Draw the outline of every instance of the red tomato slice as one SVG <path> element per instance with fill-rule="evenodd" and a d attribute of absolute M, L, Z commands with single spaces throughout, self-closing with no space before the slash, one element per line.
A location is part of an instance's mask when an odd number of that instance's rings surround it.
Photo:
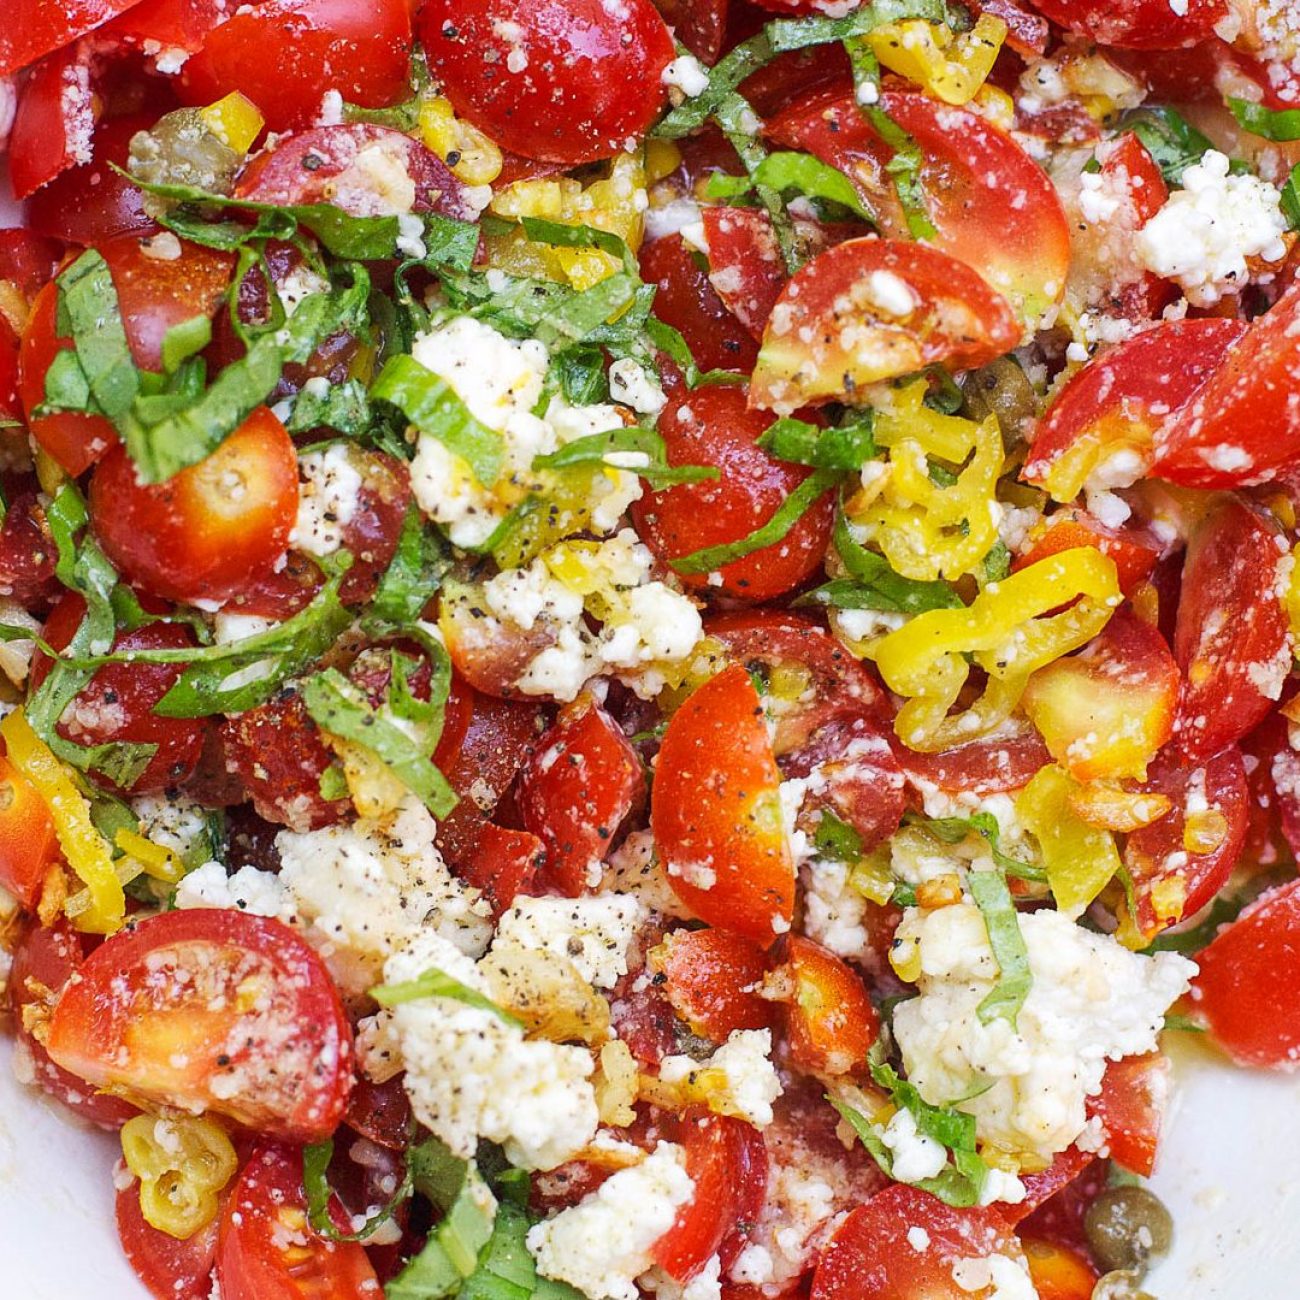
<path fill-rule="evenodd" d="M 325 92 L 335 89 L 345 101 L 376 109 L 409 97 L 410 8 L 405 0 L 273 0 L 252 6 L 241 6 L 205 36 L 202 48 L 185 62 L 179 86 L 188 103 L 212 103 L 233 91 L 241 91 L 258 106 L 272 131 L 305 127 L 317 118 Z"/>
<path fill-rule="evenodd" d="M 709 280 L 726 306 L 754 337 L 761 342 L 768 317 L 789 277 L 770 218 L 760 210 L 723 207 L 705 207 L 701 213 L 708 244 Z"/>
<path fill-rule="evenodd" d="M 705 64 L 712 65 L 717 61 L 723 46 L 727 20 L 728 0 L 657 0 L 656 6 L 672 30 L 676 39 Z"/>
<path fill-rule="evenodd" d="M 1099 1274 L 1082 1252 L 1038 1238 L 1022 1237 L 1021 1242 L 1029 1267 L 1030 1277 L 1039 1300 L 1091 1300 Z"/>
<path fill-rule="evenodd" d="M 787 415 L 804 406 L 840 400 L 872 384 L 941 363 L 955 369 L 975 368 L 1014 348 L 1021 335 L 1008 302 L 967 265 L 927 245 L 867 237 L 840 243 L 811 260 L 788 284 L 770 315 L 751 383 L 749 405 Z"/>
<path fill-rule="evenodd" d="M 757 992 L 769 965 L 763 949 L 749 939 L 716 928 L 683 929 L 670 932 L 651 956 L 652 969 L 664 977 L 663 990 L 676 1013 L 696 1035 L 723 1043 L 734 1030 L 769 1028 L 774 1018 L 773 1006 Z"/>
<path fill-rule="evenodd" d="M 1106 486 L 1128 485 L 1141 477 L 1152 461 L 1152 440 L 1168 412 L 1178 410 L 1194 396 L 1230 349 L 1244 337 L 1247 327 L 1237 320 L 1211 318 L 1162 323 L 1102 352 L 1069 380 L 1037 428 L 1021 477 L 1047 490 L 1058 500 L 1071 502 L 1091 475 Z"/>
<path fill-rule="evenodd" d="M 390 1151 L 405 1153 L 413 1137 L 414 1121 L 403 1075 L 396 1075 L 381 1084 L 374 1083 L 363 1074 L 357 1077 L 349 1099 L 345 1120 L 348 1126 L 372 1142 Z"/>
<path fill-rule="evenodd" d="M 618 726 L 600 706 L 587 699 L 563 709 L 556 723 L 540 740 L 536 751 L 521 774 L 517 802 L 525 828 L 541 839 L 547 854 L 545 873 L 548 882 L 573 897 L 599 882 L 602 862 L 618 829 L 636 804 L 644 798 L 645 782 L 641 762 Z"/>
<path fill-rule="evenodd" d="M 14 600 L 25 606 L 47 603 L 56 596 L 60 586 L 53 580 L 57 551 L 46 525 L 44 510 L 34 492 L 21 491 L 13 495 L 0 530 L 0 581 Z"/>
<path fill-rule="evenodd" d="M 15 198 L 25 198 L 72 166 L 91 161 L 91 139 L 103 105 L 95 101 L 90 57 L 77 44 L 47 56 L 31 70 L 22 88 L 9 142 L 9 174 Z"/>
<path fill-rule="evenodd" d="M 118 1234 L 125 1256 L 141 1282 L 154 1300 L 210 1300 L 218 1234 L 218 1221 L 214 1220 L 187 1239 L 178 1239 L 150 1225 L 144 1218 L 140 1207 L 139 1184 L 136 1180 L 116 1191 L 115 1214 Z"/>
<path fill-rule="evenodd" d="M 22 422 L 22 409 L 18 393 L 18 362 L 20 339 L 7 318 L 0 317 L 0 419 L 15 422 Z"/>
<path fill-rule="evenodd" d="M 1239 1064 L 1293 1070 L 1300 1059 L 1300 1005 L 1294 993 L 1300 985 L 1300 881 L 1292 881 L 1262 895 L 1196 956 L 1200 972 L 1193 984 L 1192 997 L 1196 1012 L 1204 1019 L 1217 1043 Z"/>
<path fill-rule="evenodd" d="M 331 203 L 356 216 L 388 215 L 396 211 L 436 212 L 459 219 L 473 220 L 478 214 L 465 197 L 465 188 L 441 159 L 416 140 L 394 129 L 365 122 L 320 127 L 297 133 L 256 155 L 243 171 L 235 188 L 238 197 L 275 204 Z M 410 189 L 401 185 L 401 178 L 409 179 Z"/>
<path fill-rule="evenodd" d="M 971 1300 L 972 1292 L 959 1286 L 952 1269 L 961 1260 L 983 1259 L 996 1254 L 1019 1258 L 1019 1246 L 996 1211 L 989 1209 L 955 1209 L 919 1189 L 895 1183 L 849 1214 L 824 1250 L 814 1275 L 811 1300 L 957 1300 Z M 928 1233 L 929 1245 L 921 1252 L 909 1244 L 908 1233 L 917 1227 Z"/>
<path fill-rule="evenodd" d="M 198 909 L 161 913 L 109 938 L 88 957 L 60 998 L 50 1023 L 47 1048 L 54 1062 L 96 1086 L 112 1088 L 155 1103 L 191 1110 L 211 1109 L 257 1131 L 314 1141 L 330 1134 L 342 1117 L 351 1083 L 352 1035 L 332 980 L 317 952 L 279 921 L 231 910 Z"/>
<path fill-rule="evenodd" d="M 779 460 L 755 445 L 773 421 L 771 416 L 747 407 L 744 388 L 721 384 L 690 390 L 674 388 L 658 423 L 671 465 L 699 464 L 719 467 L 720 479 L 679 485 L 646 494 L 631 507 L 638 534 L 657 555 L 668 563 L 703 547 L 739 541 L 767 523 L 811 471 Z M 720 567 L 721 584 L 709 574 L 681 574 L 684 585 L 701 592 L 754 603 L 783 595 L 810 577 L 821 565 L 833 523 L 833 495 L 828 491 L 800 517 L 783 540 Z"/>
<path fill-rule="evenodd" d="M 868 1052 L 880 1033 L 880 1020 L 862 979 L 841 958 L 807 938 L 791 934 L 781 942 L 781 961 L 768 981 L 769 995 L 782 994 L 778 1006 L 784 1037 L 791 1061 L 796 1067 L 818 1075 L 860 1074 L 866 1072 Z"/>
<path fill-rule="evenodd" d="M 418 36 L 457 113 L 518 155 L 570 165 L 612 156 L 645 133 L 665 100 L 661 74 L 675 55 L 672 37 L 650 0 L 625 0 L 616 8 L 594 0 L 430 0 L 420 12 Z"/>
<path fill-rule="evenodd" d="M 1040 1172 L 1021 1174 L 1021 1180 L 1025 1189 L 1025 1198 L 1017 1204 L 999 1203 L 997 1207 L 1007 1222 L 1013 1225 L 1018 1224 L 1072 1183 L 1090 1166 L 1096 1162 L 1096 1157 L 1073 1146 L 1057 1154 L 1050 1166 Z"/>
<path fill-rule="evenodd" d="M 160 485 L 139 484 L 134 465 L 122 447 L 113 450 L 96 469 L 89 491 L 89 511 L 95 531 L 108 556 L 131 581 L 160 596 L 174 600 L 219 599 L 236 594 L 253 574 L 269 570 L 285 550 L 298 513 L 297 451 L 283 425 L 265 406 L 257 409 L 211 456 Z"/>
<path fill-rule="evenodd" d="M 361 476 L 354 513 L 341 528 L 341 546 L 353 556 L 353 563 L 340 586 L 340 598 L 347 604 L 360 604 L 370 599 L 395 555 L 407 511 L 412 499 L 409 470 L 406 463 L 384 453 L 366 451 L 351 445 L 347 450 L 348 459 Z"/>
<path fill-rule="evenodd" d="M 137 0 L 59 0 L 58 4 L 44 0 L 15 0 L 0 28 L 0 77 L 8 76 L 44 55 L 69 43 L 131 7 Z"/>
<path fill-rule="evenodd" d="M 1088 1100 L 1088 1115 L 1099 1119 L 1109 1147 L 1109 1155 L 1125 1168 L 1143 1177 L 1150 1176 L 1154 1167 L 1164 1116 L 1168 1106 L 1171 1091 L 1170 1064 L 1167 1058 L 1158 1052 L 1108 1063 L 1099 1095 Z"/>
<path fill-rule="evenodd" d="M 1225 885 L 1240 856 L 1249 825 L 1250 798 L 1242 755 L 1236 746 L 1231 746 L 1196 767 L 1181 766 L 1171 754 L 1158 757 L 1143 788 L 1169 796 L 1173 805 L 1163 817 L 1127 836 L 1123 860 L 1132 879 L 1137 907 L 1136 924 L 1143 936 L 1154 937 L 1159 931 L 1200 910 Z M 1170 909 L 1182 894 L 1181 907 L 1170 916 Z M 1161 909 L 1153 897 L 1158 885 Z M 1189 849 L 1189 842 L 1201 848 L 1199 852 Z"/>
<path fill-rule="evenodd" d="M 1281 469 L 1300 461 L 1300 381 L 1294 367 L 1294 333 L 1300 330 L 1300 284 L 1295 285 L 1266 313 L 1254 321 L 1236 344 L 1216 365 L 1203 386 L 1156 431 L 1153 474 L 1184 486 L 1222 488 L 1267 482 Z"/>
<path fill-rule="evenodd" d="M 141 48 L 147 42 L 157 42 L 159 47 L 179 49 L 190 55 L 200 50 L 206 37 L 226 16 L 224 0 L 143 0 L 109 24 L 102 35 Z"/>
<path fill-rule="evenodd" d="M 643 245 L 638 259 L 641 278 L 658 289 L 653 303 L 656 316 L 682 334 L 697 366 L 704 371 L 722 369 L 747 373 L 752 367 L 758 352 L 755 340 L 727 308 L 711 283 L 707 272 L 679 235 L 674 234 L 655 239 Z"/>
<path fill-rule="evenodd" d="M 970 793 L 978 796 L 1021 789 L 1039 769 L 1053 761 L 1039 733 L 1028 726 L 1023 731 L 995 739 L 980 740 L 935 754 L 923 754 L 907 749 L 900 741 L 893 740 L 894 751 L 907 778 L 914 784 L 931 784 L 948 794 Z"/>
<path fill-rule="evenodd" d="M 1274 521 L 1237 499 L 1228 499 L 1204 519 L 1193 534 L 1185 557 L 1173 649 L 1185 683 L 1176 730 L 1177 744 L 1187 761 L 1200 762 L 1238 740 L 1263 719 L 1279 696 L 1291 663 L 1288 620 L 1278 595 L 1278 568 L 1287 552 L 1286 542 Z"/>
<path fill-rule="evenodd" d="M 1034 0 L 1036 7 L 1051 20 L 1067 30 L 1081 34 L 1098 43 L 1130 48 L 1166 50 L 1195 45 L 1212 37 L 1214 26 L 1228 11 L 1224 0 L 1189 0 L 1186 6 L 1173 11 L 1165 0 Z"/>
<path fill-rule="evenodd" d="M 766 944 L 788 929 L 793 912 L 795 873 L 783 824 L 778 791 L 781 777 L 773 756 L 760 699 L 744 667 L 731 666 L 694 691 L 669 722 L 658 756 L 651 805 L 651 820 L 657 849 L 665 861 L 673 890 L 701 920 Z"/>
<path fill-rule="evenodd" d="M 1150 576 L 1161 556 L 1162 544 L 1149 529 L 1127 525 L 1111 527 L 1085 511 L 1077 508 L 1069 508 L 1052 514 L 1047 520 L 1047 529 L 1024 554 L 1013 560 L 1012 569 L 1018 571 L 1050 556 L 1082 546 L 1095 547 L 1115 562 L 1122 592 L 1129 596 Z"/>
<path fill-rule="evenodd" d="M 50 865 L 59 858 L 59 848 L 48 808 L 35 789 L 5 758 L 0 757 L 0 885 L 30 910 L 35 909 Z"/>
<path fill-rule="evenodd" d="M 383 1293 L 364 1249 L 358 1242 L 337 1243 L 319 1236 L 307 1225 L 301 1152 L 278 1146 L 266 1146 L 255 1151 L 240 1176 L 220 1220 L 215 1277 L 223 1300 L 377 1300 Z"/>

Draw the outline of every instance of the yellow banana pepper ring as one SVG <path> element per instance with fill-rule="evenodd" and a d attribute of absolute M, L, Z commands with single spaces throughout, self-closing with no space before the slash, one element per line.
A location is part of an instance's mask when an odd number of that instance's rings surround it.
<path fill-rule="evenodd" d="M 142 1215 L 151 1226 L 177 1239 L 187 1239 L 215 1219 L 219 1209 L 219 1194 L 237 1170 L 238 1157 L 226 1132 L 211 1120 L 193 1116 L 160 1117 L 144 1113 L 127 1121 L 120 1134 L 124 1163 L 140 1181 L 139 1193 Z"/>

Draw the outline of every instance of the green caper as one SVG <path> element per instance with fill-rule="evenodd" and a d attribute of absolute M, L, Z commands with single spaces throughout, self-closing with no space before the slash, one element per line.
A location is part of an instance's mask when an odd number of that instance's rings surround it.
<path fill-rule="evenodd" d="M 1172 1239 L 1172 1219 L 1163 1203 L 1145 1187 L 1133 1185 L 1108 1188 L 1100 1194 L 1088 1209 L 1084 1223 L 1088 1244 L 1099 1263 L 1107 1270 L 1130 1270 L 1142 1274 L 1151 1258 L 1167 1253 Z"/>
<path fill-rule="evenodd" d="M 1092 1291 L 1091 1300 L 1155 1300 L 1148 1292 L 1140 1289 L 1142 1274 L 1136 1271 L 1123 1270 L 1108 1272 L 1097 1281 Z"/>
<path fill-rule="evenodd" d="M 210 129 L 197 108 L 184 108 L 166 114 L 149 130 L 139 132 L 131 139 L 127 169 L 140 180 L 151 184 L 192 186 L 213 193 L 228 193 L 243 158 Z M 170 201 L 145 194 L 145 208 L 156 217 L 173 205 Z"/>
<path fill-rule="evenodd" d="M 961 412 L 970 418 L 981 421 L 995 414 L 1008 447 L 1026 439 L 1030 425 L 1038 414 L 1038 399 L 1022 367 L 1013 357 L 1004 356 L 967 375 L 962 382 L 964 400 Z"/>

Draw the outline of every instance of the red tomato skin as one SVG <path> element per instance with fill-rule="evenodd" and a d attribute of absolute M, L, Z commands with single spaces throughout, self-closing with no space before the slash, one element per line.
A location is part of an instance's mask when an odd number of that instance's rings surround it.
<path fill-rule="evenodd" d="M 111 936 L 83 962 L 53 1010 L 46 1047 L 55 1062 L 97 1086 L 116 1085 L 152 1102 L 221 1113 L 256 1131 L 311 1142 L 331 1134 L 344 1114 L 352 1076 L 352 1034 L 337 991 L 320 955 L 282 922 L 236 910 L 194 909 L 159 913 Z M 235 1008 L 234 987 L 253 976 L 269 989 L 250 1012 Z M 160 1058 L 160 1041 L 175 1042 L 178 1015 L 191 1035 L 187 1042 L 199 1059 L 188 1053 Z M 213 981 L 208 996 L 198 1003 L 196 973 Z M 159 971 L 189 972 L 189 982 L 160 978 Z"/>
<path fill-rule="evenodd" d="M 37 235 L 26 229 L 15 229 L 0 230 L 0 279 L 11 280 L 29 301 L 53 275 L 62 256 L 62 246 L 57 240 Z"/>
<path fill-rule="evenodd" d="M 99 115 L 92 92 L 92 72 L 89 59 L 76 45 L 52 53 L 32 68 L 23 86 L 10 137 L 9 174 L 14 196 L 23 200 L 78 161 L 87 161 L 86 145 Z"/>
<path fill-rule="evenodd" d="M 1072 1146 L 1056 1155 L 1051 1165 L 1039 1172 L 1023 1174 L 1021 1180 L 1025 1188 L 1025 1198 L 1017 1204 L 999 1203 L 998 1209 L 1009 1224 L 1016 1225 L 1076 1180 L 1097 1159 L 1093 1154 L 1080 1151 L 1077 1147 Z"/>
<path fill-rule="evenodd" d="M 1099 1095 L 1088 1099 L 1088 1116 L 1099 1119 L 1106 1138 L 1110 1156 L 1125 1168 L 1143 1177 L 1149 1176 L 1154 1169 L 1163 1121 L 1171 1094 L 1171 1067 L 1168 1058 L 1156 1052 L 1108 1062 Z"/>
<path fill-rule="evenodd" d="M 1103 44 L 1129 48 L 1165 50 L 1195 45 L 1212 37 L 1214 26 L 1226 13 L 1225 0 L 1189 0 L 1185 13 L 1174 14 L 1162 0 L 1064 0 L 1034 0 L 1036 7 L 1057 25 Z"/>
<path fill-rule="evenodd" d="M 662 321 L 681 332 L 696 364 L 702 370 L 730 370 L 748 373 L 757 357 L 757 344 L 752 336 L 727 308 L 710 281 L 707 272 L 697 263 L 680 235 L 670 234 L 643 244 L 639 258 L 640 273 L 646 282 L 657 286 L 655 313 Z"/>
<path fill-rule="evenodd" d="M 675 38 L 704 63 L 711 65 L 717 61 L 723 47 L 728 13 L 728 0 L 656 0 L 656 6 L 674 32 Z"/>
<path fill-rule="evenodd" d="M 711 206 L 703 208 L 702 219 L 707 238 L 710 281 L 724 303 L 755 339 L 761 342 L 766 324 L 788 276 L 769 216 L 760 210 Z"/>
<path fill-rule="evenodd" d="M 735 1030 L 770 1028 L 774 1018 L 774 1006 L 757 992 L 769 965 L 764 950 L 751 940 L 713 927 L 695 930 L 681 929 L 667 934 L 652 963 L 664 977 L 663 991 L 674 1010 L 693 1032 L 721 1043 Z"/>
<path fill-rule="evenodd" d="M 742 387 L 717 385 L 672 392 L 658 423 L 671 465 L 698 464 L 718 466 L 720 479 L 679 485 L 646 494 L 631 507 L 638 535 L 666 563 L 703 547 L 739 540 L 765 524 L 811 471 L 775 459 L 755 444 L 774 420 L 768 413 L 748 409 Z M 681 575 L 684 585 L 696 591 L 752 603 L 773 599 L 794 589 L 818 570 L 828 544 L 833 520 L 833 496 L 829 491 L 808 509 L 782 541 L 720 567 L 721 584 L 710 583 L 708 574 Z"/>
<path fill-rule="evenodd" d="M 405 1089 L 402 1075 L 397 1075 L 381 1084 L 376 1084 L 363 1074 L 358 1074 L 350 1095 L 345 1120 L 348 1126 L 372 1142 L 388 1150 L 404 1153 L 409 1145 L 414 1129 L 414 1121 L 408 1096 Z"/>
<path fill-rule="evenodd" d="M 581 702 L 564 710 L 554 726 L 539 740 L 537 751 L 522 771 L 516 800 L 525 828 L 541 840 L 546 850 L 545 880 L 567 895 L 576 896 L 590 886 L 589 876 L 593 870 L 599 875 L 600 866 L 617 831 L 630 812 L 644 798 L 645 782 L 641 762 L 614 720 L 595 702 Z"/>
<path fill-rule="evenodd" d="M 353 562 L 340 587 L 340 599 L 347 605 L 362 604 L 372 597 L 396 552 L 406 514 L 412 499 L 409 471 L 406 464 L 387 454 L 351 448 L 348 457 L 362 477 L 352 518 L 341 527 L 341 548 L 352 554 Z"/>
<path fill-rule="evenodd" d="M 8 595 L 24 606 L 43 604 L 53 597 L 59 589 L 54 577 L 57 549 L 49 533 L 43 507 L 34 491 L 20 491 L 13 496 L 0 529 L 0 594 Z"/>
<path fill-rule="evenodd" d="M 845 961 L 813 941 L 798 935 L 787 936 L 781 943 L 781 963 L 772 974 L 771 989 L 789 994 L 777 1004 L 790 1059 L 797 1068 L 820 1075 L 860 1075 L 867 1070 L 867 1054 L 880 1033 L 880 1021 L 863 981 Z"/>
<path fill-rule="evenodd" d="M 17 389 L 18 361 L 20 340 L 7 318 L 0 317 L 0 418 L 10 421 L 21 421 L 22 411 Z"/>
<path fill-rule="evenodd" d="M 30 1081 L 82 1119 L 103 1129 L 116 1130 L 139 1111 L 123 1099 L 98 1091 L 76 1075 L 55 1064 L 44 1047 L 23 1024 L 23 1007 L 43 1001 L 46 988 L 57 995 L 84 959 L 85 940 L 61 920 L 51 927 L 32 924 L 13 949 L 13 964 L 6 984 L 7 1004 L 13 1016 L 15 1043 L 15 1068 L 23 1056 L 30 1064 Z"/>
<path fill-rule="evenodd" d="M 178 1239 L 150 1225 L 144 1218 L 140 1206 L 138 1181 L 133 1180 L 127 1187 L 117 1189 L 115 1200 L 115 1219 L 123 1252 L 138 1278 L 154 1300 L 210 1300 L 218 1237 L 218 1221 L 214 1220 L 187 1239 Z"/>
<path fill-rule="evenodd" d="M 264 1146 L 255 1151 L 242 1172 L 219 1222 L 215 1277 L 223 1300 L 374 1300 L 383 1293 L 361 1243 L 334 1242 L 318 1236 L 305 1224 L 306 1198 L 302 1183 L 302 1160 L 300 1151 L 282 1146 Z"/>
<path fill-rule="evenodd" d="M 1200 971 L 1193 983 L 1191 997 L 1195 1013 L 1206 1023 L 1215 1041 L 1238 1065 L 1294 1070 L 1300 1060 L 1300 1007 L 1294 993 L 1300 985 L 1300 881 L 1291 881 L 1262 895 L 1216 937 L 1196 958 Z"/>
<path fill-rule="evenodd" d="M 1082 546 L 1093 546 L 1115 562 L 1122 592 L 1129 597 L 1150 576 L 1160 558 L 1162 546 L 1156 536 L 1145 528 L 1125 526 L 1116 528 L 1105 524 L 1084 510 L 1070 509 L 1056 512 L 1048 518 L 1046 530 L 1025 553 L 1013 560 L 1012 571 L 1018 571 L 1053 555 Z"/>
<path fill-rule="evenodd" d="M 651 824 L 674 891 L 701 920 L 765 944 L 787 927 L 793 914 L 795 871 L 781 821 L 778 794 L 780 778 L 766 730 L 763 707 L 747 672 L 738 665 L 727 668 L 695 691 L 671 718 L 659 752 L 651 803 Z M 680 870 L 702 865 L 714 873 L 713 883 L 687 878 Z"/>
<path fill-rule="evenodd" d="M 137 0 L 63 0 L 56 5 L 43 0 L 17 0 L 6 16 L 6 21 L 0 33 L 0 76 L 8 76 L 53 50 L 69 43 L 131 7 Z"/>
<path fill-rule="evenodd" d="M 456 111 L 513 153 L 568 165 L 609 157 L 646 132 L 664 100 L 661 74 L 675 54 L 672 37 L 650 0 L 627 0 L 617 17 L 597 0 L 430 0 L 419 13 L 419 37 Z M 501 32 L 506 21 L 517 25 L 509 40 Z M 517 73 L 511 67 L 525 60 Z"/>
<path fill-rule="evenodd" d="M 377 109 L 397 102 L 408 96 L 408 57 L 411 38 L 410 8 L 404 0 L 374 0 L 364 5 L 351 0 L 274 0 L 234 13 L 208 33 L 200 50 L 184 63 L 179 88 L 189 104 L 208 104 L 234 91 L 241 91 L 258 106 L 273 132 L 306 127 L 317 117 L 324 93 L 336 89 L 346 101 Z M 249 58 L 249 50 L 262 50 L 265 57 Z"/>
<path fill-rule="evenodd" d="M 4 800 L 0 813 L 0 885 L 29 910 L 35 910 L 50 865 L 59 858 L 59 848 L 49 810 L 33 786 L 6 758 L 0 757 L 0 799 Z"/>
<path fill-rule="evenodd" d="M 1174 739 L 1187 762 L 1201 762 L 1241 738 L 1269 713 L 1291 665 L 1288 620 L 1277 593 L 1279 565 L 1288 549 L 1276 522 L 1237 498 L 1226 499 L 1202 521 L 1188 544 L 1172 649 L 1185 680 Z"/>
<path fill-rule="evenodd" d="M 1027 727 L 1021 732 L 996 740 L 980 740 L 935 754 L 923 754 L 909 750 L 899 742 L 894 743 L 895 754 L 909 781 L 931 783 L 949 795 L 967 792 L 977 795 L 1002 793 L 1023 788 L 1040 768 L 1053 761 L 1041 737 L 1032 727 Z"/>
<path fill-rule="evenodd" d="M 266 407 L 257 408 L 209 457 L 161 484 L 141 484 L 125 448 L 115 448 L 97 467 L 89 491 L 89 515 L 106 554 L 131 581 L 160 597 L 184 601 L 222 599 L 238 594 L 250 577 L 269 570 L 285 552 L 297 515 L 299 490 L 297 452 L 284 426 Z"/>

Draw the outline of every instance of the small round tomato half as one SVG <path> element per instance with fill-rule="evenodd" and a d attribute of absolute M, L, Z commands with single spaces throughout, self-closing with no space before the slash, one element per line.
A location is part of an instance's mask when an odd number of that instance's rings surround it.
<path fill-rule="evenodd" d="M 196 909 L 157 914 L 109 938 L 87 958 L 54 1007 L 46 1047 L 55 1063 L 92 1084 L 153 1103 L 221 1113 L 254 1130 L 311 1141 L 330 1135 L 343 1115 L 352 1078 L 352 1033 L 331 977 L 317 952 L 279 921 L 234 910 Z"/>
<path fill-rule="evenodd" d="M 116 1191 L 115 1214 L 119 1237 L 125 1256 L 141 1282 L 155 1300 L 210 1300 L 218 1234 L 218 1220 L 214 1220 L 187 1238 L 179 1239 L 148 1224 L 141 1211 L 139 1182 L 134 1181 Z"/>
<path fill-rule="evenodd" d="M 90 484 L 89 507 L 92 524 L 107 554 L 127 578 L 155 595 L 179 601 L 220 600 L 237 594 L 252 575 L 271 568 L 284 553 L 296 519 L 299 489 L 296 450 L 282 423 L 266 408 L 258 408 L 209 457 L 160 484 L 141 484 L 125 449 L 115 449 L 96 470 Z"/>
<path fill-rule="evenodd" d="M 707 241 L 710 282 L 726 306 L 755 338 L 761 341 L 767 320 L 788 278 L 788 274 L 770 217 L 767 213 L 755 209 L 709 206 L 702 210 L 702 221 Z"/>
<path fill-rule="evenodd" d="M 1211 38 L 1214 33 L 1214 25 L 1228 14 L 1229 7 L 1224 0 L 1187 0 L 1176 8 L 1164 0 L 1035 0 L 1035 7 L 1058 25 L 1098 43 L 1128 48 L 1163 50 L 1196 45 Z"/>
<path fill-rule="evenodd" d="M 669 721 L 658 756 L 652 793 L 651 820 L 655 841 L 675 893 L 702 921 L 766 944 L 789 929 L 794 903 L 795 871 L 784 826 L 779 790 L 781 776 L 772 752 L 761 701 L 746 670 L 738 665 L 729 667 L 696 690 Z"/>
<path fill-rule="evenodd" d="M 663 976 L 663 991 L 676 1014 L 693 1033 L 723 1043 L 733 1031 L 770 1027 L 774 1017 L 774 1007 L 758 991 L 768 966 L 765 950 L 750 939 L 717 928 L 680 929 L 666 934 L 661 946 L 651 951 L 650 967 Z"/>
<path fill-rule="evenodd" d="M 1238 1065 L 1292 1069 L 1300 1062 L 1300 1003 L 1295 994 L 1300 985 L 1300 881 L 1292 881 L 1262 895 L 1195 957 L 1200 971 L 1194 981 L 1191 995 L 1195 1012 L 1205 1021 L 1213 1038 Z"/>
<path fill-rule="evenodd" d="M 256 1150 L 241 1173 L 219 1222 L 215 1277 L 221 1300 L 375 1300 L 383 1293 L 363 1246 L 356 1242 L 334 1242 L 318 1234 L 308 1225 L 301 1151 L 270 1144 Z"/>
<path fill-rule="evenodd" d="M 958 370 L 978 367 L 1013 349 L 1021 335 L 1008 301 L 966 264 L 925 244 L 865 237 L 842 243 L 818 255 L 788 283 L 769 316 L 750 388 L 750 406 L 789 415 L 802 406 L 853 400 L 855 393 L 870 385 L 939 364 Z"/>
<path fill-rule="evenodd" d="M 616 6 L 597 0 L 429 0 L 421 11 L 418 31 L 423 46 L 457 112 L 510 151 L 531 158 L 570 165 L 612 156 L 644 134 L 664 101 L 662 74 L 675 53 L 671 34 L 650 0 L 623 0 Z"/>

